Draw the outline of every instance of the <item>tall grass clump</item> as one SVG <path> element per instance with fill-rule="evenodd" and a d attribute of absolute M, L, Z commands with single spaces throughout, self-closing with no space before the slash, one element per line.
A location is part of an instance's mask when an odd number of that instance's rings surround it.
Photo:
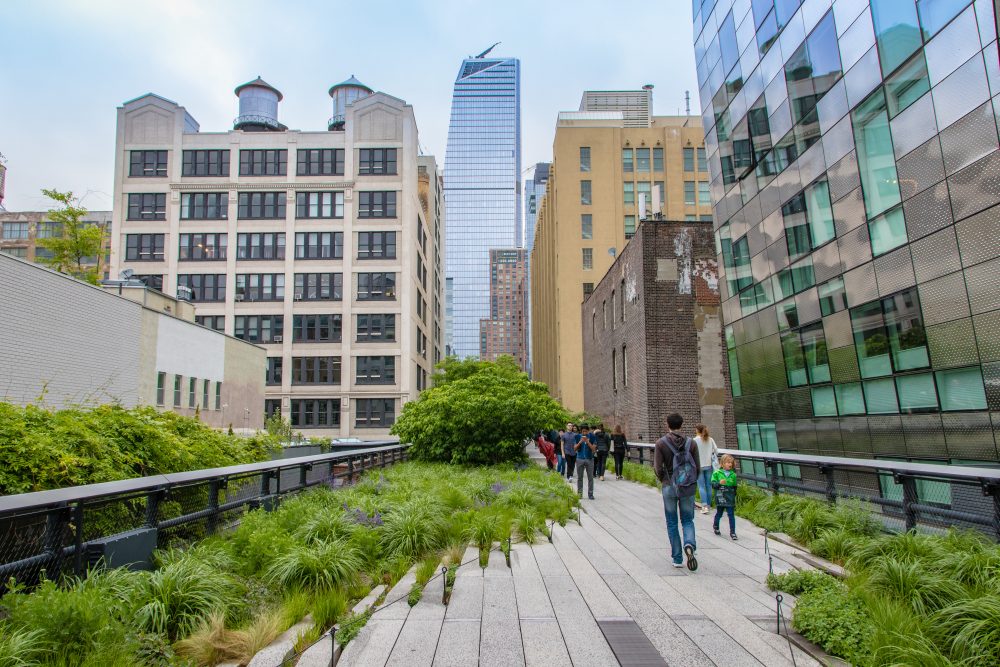
<path fill-rule="evenodd" d="M 361 565 L 361 558 L 356 547 L 343 540 L 316 541 L 309 545 L 296 545 L 285 553 L 278 556 L 267 572 L 267 578 L 283 588 L 328 589 L 349 584 L 356 575 Z"/>

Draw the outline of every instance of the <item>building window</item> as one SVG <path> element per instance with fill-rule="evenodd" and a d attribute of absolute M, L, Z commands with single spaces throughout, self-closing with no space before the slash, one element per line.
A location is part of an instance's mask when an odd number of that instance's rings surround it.
<path fill-rule="evenodd" d="M 628 375 L 627 352 L 627 346 L 623 345 L 622 348 L 622 356 L 621 360 L 622 370 L 622 384 L 623 388 L 628 387 Z"/>
<path fill-rule="evenodd" d="M 221 396 L 222 390 L 222 381 L 217 381 L 215 385 L 215 410 L 221 410 L 222 408 Z"/>
<path fill-rule="evenodd" d="M 202 407 L 207 410 L 209 409 L 209 401 L 210 381 L 206 379 L 207 380 L 203 380 L 202 387 Z"/>
<path fill-rule="evenodd" d="M 133 274 L 133 280 L 137 280 L 143 283 L 148 288 L 154 289 L 162 292 L 163 288 L 163 275 L 143 274 Z"/>
<path fill-rule="evenodd" d="M 228 218 L 228 193 L 224 192 L 214 193 L 181 193 L 181 220 L 223 220 Z"/>
<path fill-rule="evenodd" d="M 614 347 L 611 352 L 612 381 L 612 389 L 617 391 L 617 351 Z"/>
<path fill-rule="evenodd" d="M 331 428 L 340 426 L 340 399 L 291 399 L 290 425 L 298 428 Z"/>
<path fill-rule="evenodd" d="M 653 160 L 653 172 L 664 172 L 664 153 L 663 148 L 652 148 Z"/>
<path fill-rule="evenodd" d="M 298 232 L 295 236 L 296 241 L 295 250 L 295 259 L 343 259 L 343 232 Z"/>
<path fill-rule="evenodd" d="M 197 177 L 228 177 L 230 173 L 230 150 L 184 150 L 182 161 L 182 176 Z"/>
<path fill-rule="evenodd" d="M 691 172 L 695 170 L 695 165 L 694 148 L 685 147 L 683 149 L 683 170 L 686 172 Z"/>
<path fill-rule="evenodd" d="M 883 90 L 879 88 L 874 94 L 860 104 L 851 112 L 863 195 L 867 217 L 871 219 L 900 203 L 901 199 L 895 164 L 894 151 Z"/>
<path fill-rule="evenodd" d="M 278 192 L 240 192 L 238 198 L 238 219 L 284 219 L 286 215 L 286 194 L 283 190 Z"/>
<path fill-rule="evenodd" d="M 592 184 L 590 180 L 582 180 L 580 183 L 580 201 L 581 205 L 590 205 L 592 202 Z"/>
<path fill-rule="evenodd" d="M 281 385 L 282 379 L 283 357 L 267 357 L 266 376 L 266 384 L 272 386 Z"/>
<path fill-rule="evenodd" d="M 186 287 L 191 289 L 193 302 L 221 302 L 226 300 L 226 274 L 178 274 L 178 287 Z"/>
<path fill-rule="evenodd" d="M 641 202 L 644 200 L 647 207 L 651 207 L 652 199 L 651 189 L 652 185 L 650 182 L 638 182 L 636 185 L 636 201 Z"/>
<path fill-rule="evenodd" d="M 25 222 L 4 222 L 2 226 L 2 238 L 6 240 L 27 240 L 29 237 L 29 223 Z"/>
<path fill-rule="evenodd" d="M 174 407 L 181 407 L 182 389 L 182 377 L 179 375 L 175 375 L 174 379 L 173 396 L 173 403 Z"/>
<path fill-rule="evenodd" d="M 357 317 L 357 329 L 356 340 L 359 342 L 390 342 L 395 341 L 395 320 L 396 316 L 393 314 L 359 314 Z"/>
<path fill-rule="evenodd" d="M 622 322 L 626 321 L 625 320 L 626 302 L 625 282 L 623 278 L 620 282 L 619 292 L 621 299 L 620 298 L 621 306 L 621 310 L 620 317 Z"/>
<path fill-rule="evenodd" d="M 356 399 L 356 407 L 355 428 L 389 428 L 394 422 L 394 416 L 395 400 L 390 398 L 376 398 L 372 399 Z"/>
<path fill-rule="evenodd" d="M 341 357 L 337 356 L 293 357 L 292 385 L 341 385 Z"/>
<path fill-rule="evenodd" d="M 296 218 L 302 219 L 319 218 L 344 218 L 344 192 L 327 191 L 327 192 L 296 192 Z"/>
<path fill-rule="evenodd" d="M 892 296 L 851 309 L 852 330 L 862 379 L 888 375 L 894 372 L 929 367 L 929 355 L 925 331 L 922 322 L 919 299 L 916 289 L 911 288 Z"/>
<path fill-rule="evenodd" d="M 602 304 L 602 311 L 603 329 L 606 330 L 608 325 L 607 310 L 607 301 L 603 299 Z"/>
<path fill-rule="evenodd" d="M 945 370 L 935 372 L 938 393 L 940 397 L 941 410 L 946 411 L 971 410 L 987 410 L 987 402 L 980 366 Z"/>
<path fill-rule="evenodd" d="M 624 222 L 625 238 L 630 239 L 634 237 L 636 230 L 636 215 L 624 215 Z"/>
<path fill-rule="evenodd" d="M 649 173 L 651 165 L 650 162 L 650 148 L 638 148 L 636 151 L 636 172 Z"/>
<path fill-rule="evenodd" d="M 698 147 L 696 150 L 698 171 L 700 172 L 707 173 L 708 171 L 705 148 L 703 147 Z"/>
<path fill-rule="evenodd" d="M 188 408 L 194 408 L 197 406 L 196 397 L 196 391 L 197 379 L 193 377 L 189 378 L 188 403 Z"/>
<path fill-rule="evenodd" d="M 258 149 L 240 150 L 240 159 L 239 176 L 275 176 L 287 174 L 287 149 L 270 149 L 264 150 Z"/>
<path fill-rule="evenodd" d="M 623 203 L 626 205 L 635 205 L 635 182 L 625 182 L 623 185 Z"/>
<path fill-rule="evenodd" d="M 312 315 L 295 315 L 293 319 L 293 342 L 341 342 L 342 315 L 338 314 L 314 314 Z"/>
<path fill-rule="evenodd" d="M 39 223 L 36 228 L 36 238 L 58 238 L 62 236 L 62 223 L 44 221 Z"/>
<path fill-rule="evenodd" d="M 787 201 L 781 208 L 789 257 L 793 261 L 807 254 L 835 237 L 834 219 L 831 205 L 828 185 L 826 181 L 817 181 Z"/>
<path fill-rule="evenodd" d="M 129 177 L 167 177 L 167 150 L 134 150 L 130 152 L 130 158 Z"/>
<path fill-rule="evenodd" d="M 284 316 L 280 315 L 235 315 L 234 337 L 251 342 L 266 343 L 279 343 L 283 341 Z"/>
<path fill-rule="evenodd" d="M 582 284 L 583 290 L 583 299 L 585 300 L 591 296 L 594 290 L 594 283 L 590 282 L 586 282 Z"/>
<path fill-rule="evenodd" d="M 626 173 L 630 173 L 634 171 L 633 149 L 629 148 L 624 148 L 622 151 L 622 170 Z"/>
<path fill-rule="evenodd" d="M 128 209 L 127 220 L 166 220 L 166 193 L 133 193 L 128 195 Z"/>
<path fill-rule="evenodd" d="M 299 301 L 338 301 L 343 299 L 343 273 L 296 273 L 295 278 L 294 300 Z"/>
<path fill-rule="evenodd" d="M 395 356 L 358 356 L 356 360 L 356 371 L 355 382 L 360 385 L 373 384 L 395 384 Z"/>
<path fill-rule="evenodd" d="M 298 149 L 296 154 L 297 160 L 297 175 L 303 176 L 320 175 L 344 175 L 344 149 Z"/>
<path fill-rule="evenodd" d="M 396 211 L 396 191 L 363 191 L 358 193 L 359 204 L 358 205 L 358 218 L 395 218 L 397 214 Z"/>
<path fill-rule="evenodd" d="M 126 260 L 135 261 L 162 261 L 164 257 L 164 234 L 126 234 Z"/>
<path fill-rule="evenodd" d="M 236 274 L 236 300 L 257 301 L 280 301 L 284 299 L 285 274 L 280 273 L 272 274 Z"/>
<path fill-rule="evenodd" d="M 376 273 L 358 273 L 358 285 L 357 300 L 395 300 L 395 285 L 396 277 L 395 273 L 383 272 Z"/>
<path fill-rule="evenodd" d="M 580 172 L 589 172 L 591 169 L 591 151 L 590 147 L 580 147 Z"/>
<path fill-rule="evenodd" d="M 239 233 L 237 237 L 237 260 L 285 260 L 286 238 L 285 232 L 264 232 L 262 233 Z"/>
<path fill-rule="evenodd" d="M 684 205 L 696 205 L 695 185 L 695 181 L 684 181 Z"/>
<path fill-rule="evenodd" d="M 282 399 L 265 399 L 264 408 L 264 415 L 265 419 L 269 419 L 276 414 L 280 416 L 282 413 Z"/>
<path fill-rule="evenodd" d="M 710 183 L 706 181 L 698 181 L 698 205 L 703 206 L 712 206 L 711 196 Z"/>
<path fill-rule="evenodd" d="M 157 377 L 156 400 L 156 406 L 163 406 L 165 399 L 165 391 L 166 373 L 162 372 L 158 372 Z"/>
<path fill-rule="evenodd" d="M 582 248 L 582 268 L 585 270 L 593 270 L 593 248 Z"/>
<path fill-rule="evenodd" d="M 591 214 L 581 214 L 581 238 L 584 240 L 591 240 L 593 237 L 593 220 Z"/>
<path fill-rule="evenodd" d="M 826 316 L 838 312 L 847 308 L 847 302 L 844 282 L 842 278 L 837 278 L 818 286 L 818 294 L 822 316 Z"/>
<path fill-rule="evenodd" d="M 393 231 L 389 232 L 358 232 L 358 259 L 394 259 L 396 256 L 396 232 Z"/>
<path fill-rule="evenodd" d="M 397 175 L 397 148 L 363 148 L 359 150 L 359 175 Z"/>
<path fill-rule="evenodd" d="M 208 261 L 225 260 L 227 256 L 227 233 L 200 233 L 194 234 L 186 233 L 179 235 L 179 260 L 198 261 Z"/>
<path fill-rule="evenodd" d="M 223 332 L 225 331 L 225 315 L 195 315 L 195 322 L 202 326 L 216 331 Z"/>
<path fill-rule="evenodd" d="M 907 243 L 908 239 L 902 206 L 898 206 L 872 219 L 868 224 L 872 256 L 876 257 Z"/>

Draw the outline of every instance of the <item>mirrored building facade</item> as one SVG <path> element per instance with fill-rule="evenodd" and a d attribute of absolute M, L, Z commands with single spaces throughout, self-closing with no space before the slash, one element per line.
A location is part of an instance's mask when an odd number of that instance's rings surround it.
<path fill-rule="evenodd" d="M 448 351 L 460 357 L 480 356 L 480 319 L 490 319 L 490 248 L 512 248 L 516 245 L 521 216 L 520 183 L 521 164 L 520 133 L 520 62 L 515 58 L 471 58 L 463 61 L 454 88 L 444 173 L 446 213 L 453 221 L 446 231 L 446 286 L 449 314 Z"/>
<path fill-rule="evenodd" d="M 739 447 L 749 449 L 951 463 L 996 462 L 1000 415 L 1000 146 L 997 124 L 1000 84 L 994 0 L 707 0 L 693 3 L 694 39 L 710 175 L 725 331 Z M 898 493 L 889 479 L 882 493 Z"/>

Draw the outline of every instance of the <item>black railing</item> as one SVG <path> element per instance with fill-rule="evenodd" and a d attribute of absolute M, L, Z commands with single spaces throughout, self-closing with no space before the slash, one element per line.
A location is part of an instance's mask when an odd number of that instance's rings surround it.
<path fill-rule="evenodd" d="M 1000 541 L 1000 468 L 951 465 L 722 449 L 719 455 L 730 454 L 739 462 L 741 478 L 777 493 L 788 491 L 822 498 L 834 504 L 840 499 L 857 499 L 878 508 L 888 529 L 941 528 L 951 526 L 976 529 L 987 533 Z M 644 465 L 653 463 L 653 444 L 629 443 L 627 459 Z"/>
<path fill-rule="evenodd" d="M 276 507 L 282 497 L 319 485 L 334 487 L 349 483 L 364 471 L 405 460 L 408 445 L 392 442 L 379 442 L 329 453 L 249 464 L 153 476 L 16 495 L 0 496 L 0 583 L 12 577 L 23 583 L 35 583 L 43 571 L 49 579 L 68 572 L 81 576 L 99 561 L 111 566 L 149 567 L 153 549 L 188 543 L 236 525 L 247 509 Z"/>

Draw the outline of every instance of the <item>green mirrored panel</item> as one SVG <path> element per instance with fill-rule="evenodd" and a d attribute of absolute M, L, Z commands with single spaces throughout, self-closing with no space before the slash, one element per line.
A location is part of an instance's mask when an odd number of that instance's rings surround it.
<path fill-rule="evenodd" d="M 815 387 L 811 389 L 813 412 L 814 416 L 837 416 L 837 404 L 833 385 L 823 387 Z"/>
<path fill-rule="evenodd" d="M 901 198 L 898 183 L 892 139 L 883 91 L 880 87 L 876 92 L 859 105 L 852 113 L 852 120 L 863 195 L 867 217 L 871 219 L 901 202 Z"/>
<path fill-rule="evenodd" d="M 869 414 L 894 414 L 899 412 L 895 386 L 892 378 L 881 378 L 873 380 L 867 380 L 863 384 L 865 399 Z"/>
<path fill-rule="evenodd" d="M 841 415 L 850 415 L 865 414 L 866 410 L 864 397 L 861 384 L 859 383 L 851 383 L 834 386 L 838 408 Z"/>
<path fill-rule="evenodd" d="M 933 375 L 929 373 L 923 373 L 914 375 L 900 376 L 895 378 L 900 410 L 906 412 L 936 411 L 938 407 L 937 397 Z"/>
<path fill-rule="evenodd" d="M 884 214 L 878 216 L 869 222 L 869 229 L 872 253 L 873 256 L 879 256 L 904 244 L 908 241 L 903 208 L 899 206 Z"/>
<path fill-rule="evenodd" d="M 885 82 L 885 91 L 889 117 L 894 118 L 931 89 L 926 66 L 926 62 L 923 50 L 921 50 Z"/>
<path fill-rule="evenodd" d="M 987 408 L 986 396 L 980 367 L 976 366 L 967 368 L 953 369 L 936 372 L 937 386 L 942 411 L 975 410 L 982 410 Z"/>

